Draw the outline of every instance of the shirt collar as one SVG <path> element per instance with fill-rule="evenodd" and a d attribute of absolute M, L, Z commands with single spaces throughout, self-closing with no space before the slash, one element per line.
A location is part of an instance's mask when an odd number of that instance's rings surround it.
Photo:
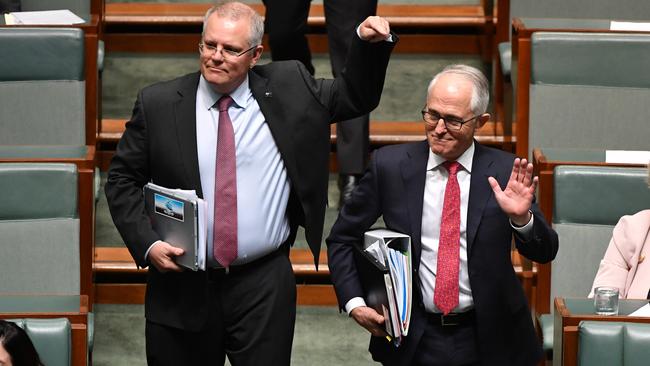
<path fill-rule="evenodd" d="M 217 92 L 212 88 L 207 80 L 201 74 L 198 89 L 198 95 L 200 99 L 201 107 L 207 110 L 214 106 L 217 101 L 224 95 Z M 250 94 L 248 74 L 246 78 L 230 95 L 234 102 L 233 106 L 236 106 L 241 108 L 245 108 L 247 99 L 247 94 Z"/>
<path fill-rule="evenodd" d="M 475 144 L 473 140 L 469 148 L 466 149 L 460 157 L 456 160 L 467 172 L 471 173 L 471 170 L 475 148 Z M 435 154 L 429 148 L 429 155 L 427 165 L 427 171 L 436 168 L 445 162 L 447 160 L 440 156 Z"/>

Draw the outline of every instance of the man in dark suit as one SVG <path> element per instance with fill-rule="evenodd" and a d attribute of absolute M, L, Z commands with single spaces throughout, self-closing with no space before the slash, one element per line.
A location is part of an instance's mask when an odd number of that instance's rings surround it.
<path fill-rule="evenodd" d="M 263 0 L 266 7 L 265 23 L 273 60 L 297 60 L 302 62 L 313 76 L 315 70 L 312 61 L 311 54 L 306 36 L 308 18 L 311 0 Z M 365 168 L 369 146 L 369 113 L 349 120 L 337 121 L 337 157 L 339 176 L 338 186 L 340 194 L 339 207 L 350 199 L 352 192 Z M 333 75 L 337 78 L 343 70 L 345 59 L 353 37 L 353 31 L 358 24 L 369 16 L 376 14 L 378 0 L 323 0 L 327 32 L 330 61 Z"/>
<path fill-rule="evenodd" d="M 423 114 L 427 141 L 386 147 L 376 152 L 350 203 L 344 206 L 327 240 L 330 271 L 340 305 L 361 325 L 372 333 L 370 349 L 374 359 L 388 365 L 534 365 L 542 356 L 541 345 L 536 336 L 524 294 L 510 261 L 512 238 L 520 253 L 536 262 L 548 262 L 554 258 L 558 249 L 557 234 L 548 226 L 533 199 L 538 177 L 532 177 L 533 165 L 508 153 L 482 146 L 473 139 L 476 130 L 490 119 L 486 112 L 489 96 L 488 81 L 478 69 L 462 65 L 451 65 L 437 75 L 430 84 Z M 384 339 L 384 317 L 364 303 L 362 287 L 355 265 L 353 246 L 360 246 L 365 233 L 381 215 L 388 228 L 408 235 L 412 238 L 413 302 L 410 330 L 398 349 Z"/>
<path fill-rule="evenodd" d="M 358 36 L 351 48 L 346 72 L 334 80 L 315 80 L 301 63 L 293 61 L 256 65 L 262 53 L 263 19 L 249 7 L 241 3 L 228 2 L 212 7 L 206 14 L 200 50 L 200 72 L 144 88 L 139 94 L 134 109 L 109 170 L 106 193 L 113 219 L 136 263 L 141 267 L 149 266 L 145 304 L 147 356 L 149 365 L 176 365 L 223 364 L 226 354 L 233 365 L 289 365 L 295 318 L 296 289 L 288 251 L 295 238 L 298 225 L 302 225 L 316 262 L 319 254 L 327 196 L 329 141 L 329 123 L 365 113 L 378 105 L 390 53 L 394 45 L 387 21 L 377 17 L 368 18 L 358 28 Z M 174 260 L 183 250 L 163 241 L 153 229 L 144 208 L 142 188 L 149 181 L 165 187 L 194 190 L 208 202 L 208 247 L 215 247 L 208 254 L 208 271 L 182 271 Z"/>

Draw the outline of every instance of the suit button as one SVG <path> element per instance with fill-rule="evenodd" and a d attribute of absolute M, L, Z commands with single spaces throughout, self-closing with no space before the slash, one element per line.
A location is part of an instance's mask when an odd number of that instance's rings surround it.
<path fill-rule="evenodd" d="M 415 268 L 412 270 L 416 273 L 419 271 L 417 270 L 419 269 Z"/>

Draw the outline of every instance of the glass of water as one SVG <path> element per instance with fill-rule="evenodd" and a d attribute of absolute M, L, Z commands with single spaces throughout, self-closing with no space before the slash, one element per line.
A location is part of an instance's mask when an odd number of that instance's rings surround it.
<path fill-rule="evenodd" d="M 596 287 L 594 295 L 594 305 L 596 314 L 601 315 L 617 315 L 619 308 L 619 292 L 618 288 L 612 287 Z"/>

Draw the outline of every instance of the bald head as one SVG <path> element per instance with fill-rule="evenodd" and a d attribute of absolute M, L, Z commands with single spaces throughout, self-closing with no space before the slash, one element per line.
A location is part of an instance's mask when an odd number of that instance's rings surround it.
<path fill-rule="evenodd" d="M 489 84 L 487 79 L 481 71 L 471 66 L 460 64 L 447 66 L 432 79 L 428 87 L 427 96 L 427 100 L 430 97 L 434 87 L 443 76 L 456 75 L 470 83 L 472 88 L 471 93 L 470 108 L 475 115 L 486 113 L 489 101 Z"/>

